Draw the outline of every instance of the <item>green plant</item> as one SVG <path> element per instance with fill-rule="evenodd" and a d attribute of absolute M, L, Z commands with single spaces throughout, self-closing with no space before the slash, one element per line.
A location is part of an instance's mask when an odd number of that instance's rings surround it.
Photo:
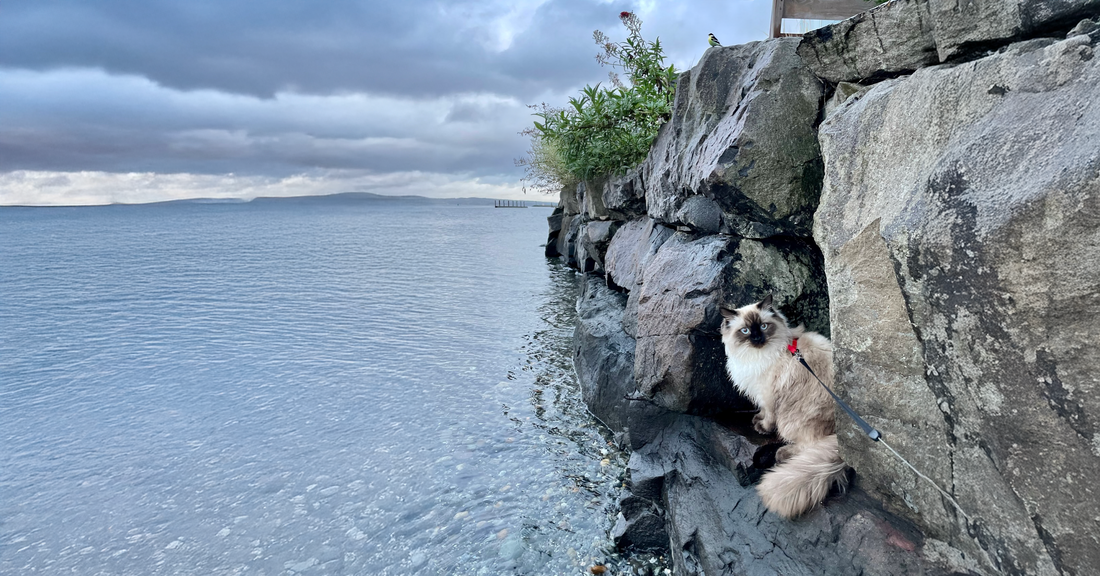
<path fill-rule="evenodd" d="M 543 137 L 535 127 L 529 127 L 520 133 L 531 138 L 531 144 L 526 157 L 515 160 L 516 165 L 524 168 L 524 178 L 525 188 L 549 194 L 556 193 L 567 187 L 575 187 L 580 181 L 567 169 L 559 144 L 555 139 Z M 538 105 L 532 105 L 528 107 L 537 110 L 536 114 L 555 114 L 558 110 L 543 103 Z"/>
<path fill-rule="evenodd" d="M 600 31 L 594 32 L 594 39 L 604 50 L 597 58 L 600 64 L 623 70 L 629 84 L 624 84 L 614 70 L 609 74 L 612 87 L 586 86 L 579 97 L 570 98 L 567 108 L 555 108 L 542 105 L 535 114 L 541 119 L 523 133 L 532 137 L 532 148 L 527 158 L 516 162 L 527 169 L 527 180 L 531 187 L 556 192 L 553 185 L 569 185 L 581 180 L 623 173 L 643 161 L 660 126 L 671 117 L 677 73 L 673 66 L 663 67 L 664 58 L 659 40 L 650 42 L 643 39 L 640 32 L 641 22 L 634 13 L 624 12 L 619 16 L 629 33 L 625 42 L 613 42 Z"/>

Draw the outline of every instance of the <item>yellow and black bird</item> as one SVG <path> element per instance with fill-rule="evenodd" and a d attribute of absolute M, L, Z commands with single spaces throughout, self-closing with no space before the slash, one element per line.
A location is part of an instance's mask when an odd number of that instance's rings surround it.
<path fill-rule="evenodd" d="M 711 47 L 720 47 L 721 45 L 720 43 L 713 33 L 709 33 L 708 36 L 708 42 Z"/>

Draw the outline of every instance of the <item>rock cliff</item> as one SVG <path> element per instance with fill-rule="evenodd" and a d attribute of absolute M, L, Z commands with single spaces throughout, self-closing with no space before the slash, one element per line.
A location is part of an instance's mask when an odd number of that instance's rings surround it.
<path fill-rule="evenodd" d="M 668 547 L 677 574 L 1091 574 L 1100 563 L 1100 354 L 1100 179 L 1100 2 L 1089 0 L 896 0 L 862 15 L 804 36 L 708 50 L 694 68 L 680 76 L 673 118 L 662 128 L 645 162 L 631 173 L 563 191 L 546 250 L 586 272 L 574 342 L 576 368 L 588 407 L 632 448 L 629 485 L 616 535 L 623 547 Z M 958 501 L 966 515 L 837 414 L 842 456 L 854 468 L 852 488 L 793 522 L 765 512 L 751 486 L 772 462 L 776 440 L 749 432 L 752 405 L 735 393 L 723 369 L 718 307 L 749 303 L 771 292 L 791 321 L 833 336 L 838 392 L 886 435 L 891 444 Z"/>

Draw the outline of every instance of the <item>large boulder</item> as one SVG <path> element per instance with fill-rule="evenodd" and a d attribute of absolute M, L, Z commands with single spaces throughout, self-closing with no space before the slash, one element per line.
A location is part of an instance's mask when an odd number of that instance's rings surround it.
<path fill-rule="evenodd" d="M 562 230 L 563 207 L 559 204 L 548 218 L 548 236 L 544 251 L 545 257 L 556 257 L 561 255 L 558 251 L 558 239 Z"/>
<path fill-rule="evenodd" d="M 559 207 L 562 209 L 565 216 L 570 216 L 580 214 L 582 210 L 584 184 L 581 183 L 575 186 L 567 186 L 562 189 L 559 196 Z"/>
<path fill-rule="evenodd" d="M 582 225 L 578 237 L 579 250 L 577 259 L 580 270 L 584 272 L 595 272 L 599 274 L 604 274 L 604 263 L 606 251 L 615 233 L 622 223 L 617 221 L 603 220 L 591 220 Z"/>
<path fill-rule="evenodd" d="M 1100 15 L 1100 0 L 970 0 L 963 2 L 956 0 L 929 0 L 930 9 L 937 52 L 941 63 L 954 57 L 987 50 L 989 46 L 1010 41 L 1064 32 L 1083 18 Z"/>
<path fill-rule="evenodd" d="M 622 319 L 626 296 L 609 289 L 595 276 L 587 275 L 583 279 L 584 285 L 577 303 L 578 320 L 573 337 L 574 365 L 585 403 L 593 414 L 612 430 L 622 432 L 628 425 L 628 416 L 634 402 L 628 399 L 634 392 L 634 357 L 635 341 L 623 331 Z"/>
<path fill-rule="evenodd" d="M 1095 344 L 1100 338 L 1100 99 L 1100 62 L 1091 36 L 1077 35 L 1065 40 L 1042 39 L 1021 42 L 964 65 L 925 67 L 909 77 L 883 82 L 843 104 L 819 129 L 827 171 L 814 234 L 824 253 L 829 285 L 838 388 L 899 452 L 956 498 L 969 519 L 898 461 L 847 426 L 839 426 L 841 453 L 890 510 L 915 520 L 931 537 L 950 542 L 991 571 L 1018 575 L 1090 574 L 1100 565 L 1100 488 L 1100 359 Z M 1046 5 L 1056 12 L 1071 5 L 1067 2 L 1016 2 L 1017 9 Z"/>
<path fill-rule="evenodd" d="M 668 238 L 675 232 L 671 229 L 658 224 L 651 219 L 646 218 L 628 222 L 617 230 L 606 252 L 606 270 L 608 284 L 632 291 L 642 283 L 642 271 L 648 261 Z"/>
<path fill-rule="evenodd" d="M 590 412 L 612 430 L 621 443 L 635 449 L 643 446 L 661 433 L 670 414 L 651 400 L 637 394 L 634 378 L 634 362 L 635 339 L 624 331 L 623 324 L 625 294 L 609 289 L 595 275 L 584 275 L 581 293 L 577 302 L 578 320 L 573 339 L 573 360 L 583 399 Z M 636 534 L 625 538 L 633 546 L 649 547 L 649 540 Z M 628 516 L 627 520 L 633 526 L 635 518 Z M 647 526 L 646 520 L 640 526 Z"/>
<path fill-rule="evenodd" d="M 798 48 L 798 53 L 818 76 L 833 83 L 844 81 L 875 80 L 910 72 L 922 67 L 972 55 L 1011 42 L 1067 30 L 1080 19 L 1100 14 L 1100 0 L 906 0 L 895 0 L 836 24 L 807 33 Z"/>
<path fill-rule="evenodd" d="M 925 66 L 939 63 L 929 11 L 928 0 L 896 0 L 830 26 L 826 26 L 805 34 L 796 51 L 816 75 L 833 83 L 847 81 L 874 80 L 909 72 Z"/>
<path fill-rule="evenodd" d="M 603 203 L 609 218 L 617 220 L 630 220 L 646 216 L 645 190 L 642 166 L 639 166 L 618 177 L 610 178 L 605 182 L 603 190 Z"/>
<path fill-rule="evenodd" d="M 795 53 L 798 39 L 778 39 L 707 50 L 694 68 L 679 77 L 672 119 L 662 127 L 643 167 L 648 215 L 664 225 L 687 227 L 698 233 L 727 233 L 756 239 L 779 235 L 810 236 L 812 216 L 820 190 L 821 164 L 815 129 L 823 87 Z"/>
<path fill-rule="evenodd" d="M 796 321 L 804 322 L 812 328 L 826 332 L 828 309 L 821 265 L 807 245 L 787 242 L 773 242 L 719 235 L 696 237 L 686 232 L 677 232 L 662 243 L 655 253 L 647 258 L 640 283 L 630 295 L 637 300 L 635 379 L 639 392 L 672 411 L 714 415 L 751 408 L 749 403 L 733 392 L 724 368 L 724 352 L 719 335 L 721 305 L 738 306 L 758 300 L 769 293 L 775 293 L 777 304 Z"/>
<path fill-rule="evenodd" d="M 578 263 L 577 259 L 582 222 L 580 214 L 570 214 L 567 212 L 562 215 L 559 233 L 558 233 L 554 250 L 567 265 L 576 267 Z"/>
<path fill-rule="evenodd" d="M 648 218 L 630 221 L 617 231 L 606 253 L 606 281 L 609 286 L 629 291 L 623 319 L 623 327 L 626 333 L 633 338 L 637 338 L 637 323 L 638 301 L 641 294 L 642 272 L 645 266 L 664 242 L 673 235 L 674 229 L 663 226 Z"/>
<path fill-rule="evenodd" d="M 605 187 L 611 178 L 604 178 L 585 181 L 580 183 L 577 189 L 581 204 L 581 210 L 584 216 L 585 220 L 606 220 L 610 218 L 610 214 L 605 204 L 604 197 Z"/>
<path fill-rule="evenodd" d="M 583 183 L 576 186 L 564 186 L 560 192 L 558 205 L 548 220 L 550 231 L 545 253 L 548 257 L 560 257 L 567 265 L 577 267 L 583 220 L 582 216 L 584 187 Z"/>

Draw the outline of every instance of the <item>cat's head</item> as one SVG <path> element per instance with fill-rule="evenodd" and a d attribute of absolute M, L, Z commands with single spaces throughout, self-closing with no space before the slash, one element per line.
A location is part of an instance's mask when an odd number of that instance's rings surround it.
<path fill-rule="evenodd" d="M 773 307 L 773 296 L 768 294 L 762 301 L 735 309 L 721 308 L 723 319 L 721 327 L 722 340 L 729 347 L 741 348 L 746 347 L 761 349 L 773 343 L 786 347 L 790 334 L 786 317 Z"/>

